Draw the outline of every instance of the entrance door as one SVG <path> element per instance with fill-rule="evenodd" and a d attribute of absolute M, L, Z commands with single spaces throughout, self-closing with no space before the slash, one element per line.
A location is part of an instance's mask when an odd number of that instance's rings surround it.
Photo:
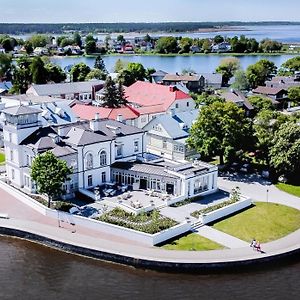
<path fill-rule="evenodd" d="M 140 179 L 140 187 L 138 188 L 145 190 L 147 189 L 147 179 Z"/>
<path fill-rule="evenodd" d="M 167 194 L 174 194 L 174 185 L 172 184 L 166 184 L 166 188 Z"/>

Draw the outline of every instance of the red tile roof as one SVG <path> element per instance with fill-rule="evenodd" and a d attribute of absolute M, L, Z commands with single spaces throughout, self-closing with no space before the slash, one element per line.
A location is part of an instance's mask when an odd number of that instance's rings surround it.
<path fill-rule="evenodd" d="M 140 113 L 133 108 L 129 106 L 128 105 L 120 108 L 114 108 L 100 107 L 89 105 L 85 105 L 76 103 L 76 104 L 72 106 L 72 109 L 75 114 L 82 119 L 89 120 L 91 120 L 95 118 L 96 113 L 99 113 L 99 117 L 105 119 L 109 119 L 116 120 L 118 115 L 122 115 L 123 119 L 126 120 L 135 119 L 139 117 Z"/>
<path fill-rule="evenodd" d="M 138 104 L 138 105 L 143 107 L 148 106 L 152 106 L 163 105 L 163 111 L 167 111 L 168 108 L 177 100 L 182 100 L 191 99 L 190 95 L 189 95 L 174 87 L 161 85 L 148 82 L 138 81 L 125 89 L 125 93 L 128 101 L 134 103 Z"/>

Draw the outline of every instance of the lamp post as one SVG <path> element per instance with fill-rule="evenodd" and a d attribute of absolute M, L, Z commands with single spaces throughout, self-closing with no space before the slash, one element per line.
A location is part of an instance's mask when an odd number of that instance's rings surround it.
<path fill-rule="evenodd" d="M 269 189 L 267 187 L 266 194 L 266 200 L 268 204 L 268 197 Z"/>

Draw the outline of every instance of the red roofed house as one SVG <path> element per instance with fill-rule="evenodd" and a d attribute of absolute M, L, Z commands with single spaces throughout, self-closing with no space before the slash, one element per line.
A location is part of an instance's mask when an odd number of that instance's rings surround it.
<path fill-rule="evenodd" d="M 142 128 L 155 116 L 169 112 L 175 113 L 180 112 L 189 111 L 195 108 L 195 103 L 191 96 L 172 86 L 167 86 L 141 81 L 137 81 L 137 82 L 126 88 L 125 89 L 126 98 L 129 103 L 140 115 L 137 123 L 137 127 Z"/>
<path fill-rule="evenodd" d="M 83 120 L 91 120 L 95 119 L 96 114 L 98 118 L 116 120 L 124 123 L 128 125 L 137 126 L 137 121 L 140 114 L 135 109 L 128 105 L 118 108 L 111 108 L 94 106 L 90 105 L 86 105 L 78 103 L 74 103 L 71 107 L 75 115 L 79 117 Z"/>

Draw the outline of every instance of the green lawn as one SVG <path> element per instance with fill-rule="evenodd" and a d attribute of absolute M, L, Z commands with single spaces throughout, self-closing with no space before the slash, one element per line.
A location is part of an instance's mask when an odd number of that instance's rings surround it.
<path fill-rule="evenodd" d="M 213 228 L 224 232 L 246 241 L 250 242 L 254 238 L 262 243 L 278 239 L 300 228 L 300 211 L 286 206 L 270 203 L 256 203 L 256 205 L 238 214 L 214 224 Z"/>
<path fill-rule="evenodd" d="M 5 163 L 5 157 L 4 153 L 0 153 L 0 165 L 4 163 Z"/>
<path fill-rule="evenodd" d="M 300 185 L 294 185 L 282 183 L 278 183 L 277 182 L 276 187 L 279 189 L 283 191 L 298 197 L 300 197 Z"/>
<path fill-rule="evenodd" d="M 169 244 L 166 244 L 161 247 L 167 250 L 175 250 L 198 251 L 213 250 L 220 249 L 224 249 L 224 247 L 216 243 L 197 234 L 193 233 L 192 233 L 173 241 Z"/>

